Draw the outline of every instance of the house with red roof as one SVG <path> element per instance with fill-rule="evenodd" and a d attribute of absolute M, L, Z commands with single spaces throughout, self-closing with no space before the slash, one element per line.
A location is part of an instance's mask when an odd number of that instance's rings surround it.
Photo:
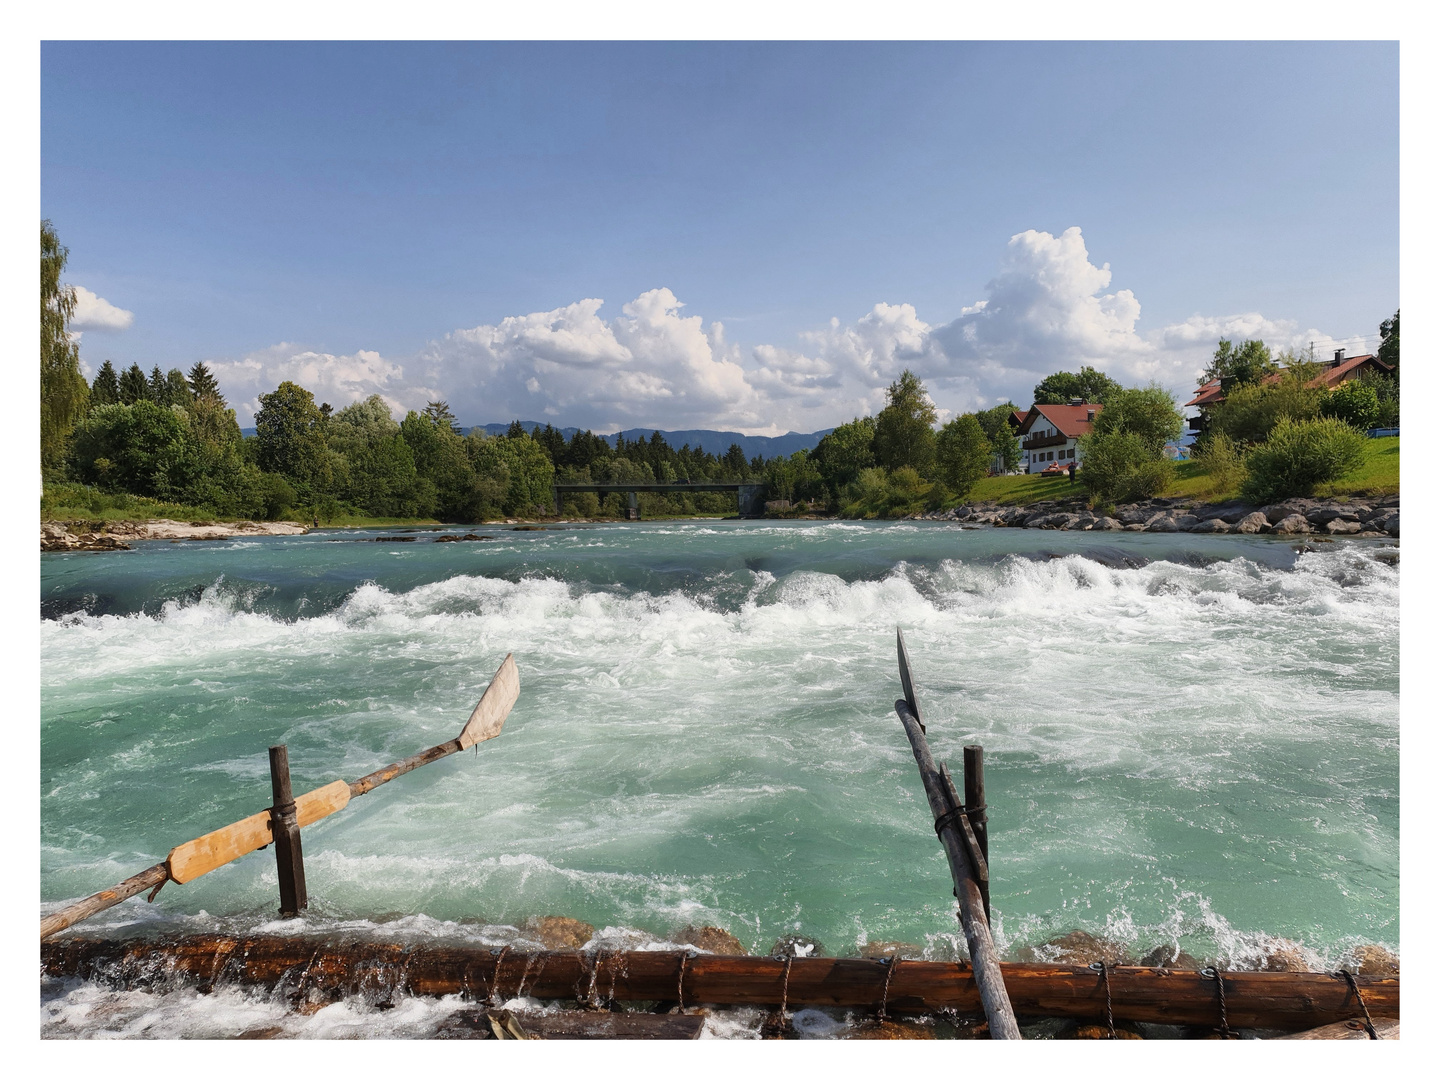
<path fill-rule="evenodd" d="M 1021 441 L 1022 469 L 1025 473 L 1035 473 L 1066 466 L 1072 461 L 1078 464 L 1082 457 L 1077 440 L 1091 432 L 1096 417 L 1103 408 L 1102 404 L 1074 402 L 1065 405 L 1034 405 L 1026 412 L 1016 432 Z"/>
<path fill-rule="evenodd" d="M 1366 370 L 1386 374 L 1393 374 L 1393 367 L 1381 361 L 1372 353 L 1346 358 L 1341 348 L 1335 352 L 1334 359 L 1323 364 L 1320 373 L 1307 384 L 1332 389 L 1344 382 L 1356 378 Z M 1208 422 L 1210 412 L 1225 400 L 1226 392 L 1231 384 L 1229 379 L 1212 379 L 1200 385 L 1195 396 L 1181 407 L 1196 407 L 1201 414 L 1188 420 L 1191 431 L 1203 431 Z M 1282 373 L 1274 373 L 1262 378 L 1262 384 L 1273 384 L 1280 380 Z"/>

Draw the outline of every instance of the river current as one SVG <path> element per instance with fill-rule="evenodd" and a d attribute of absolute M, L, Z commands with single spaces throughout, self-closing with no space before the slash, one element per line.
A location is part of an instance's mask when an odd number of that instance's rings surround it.
<path fill-rule="evenodd" d="M 595 946 L 662 947 L 686 926 L 722 926 L 755 952 L 797 933 L 842 956 L 877 941 L 908 941 L 938 960 L 962 951 L 948 873 L 893 701 L 900 695 L 893 636 L 904 628 L 933 752 L 959 775 L 963 745 L 985 746 L 995 938 L 1008 954 L 1078 928 L 1124 943 L 1135 957 L 1162 943 L 1235 967 L 1255 966 L 1278 937 L 1299 941 L 1312 965 L 1330 965 L 1359 942 L 1398 948 L 1399 567 L 1391 541 L 1303 544 L 1255 537 L 969 529 L 947 523 L 702 522 L 475 529 L 490 540 L 434 544 L 435 530 L 332 533 L 200 543 L 142 542 L 129 552 L 42 557 L 41 907 L 97 891 L 163 859 L 172 846 L 269 805 L 267 746 L 287 743 L 296 792 L 361 774 L 455 736 L 507 651 L 518 663 L 523 691 L 499 739 L 395 780 L 303 833 L 311 907 L 302 920 L 278 921 L 275 861 L 268 850 L 83 923 L 84 932 L 147 933 L 346 930 L 382 937 L 524 944 L 527 918 L 562 914 L 596 926 Z M 42 1031 L 49 1036 L 214 1034 L 264 1020 L 280 1006 L 244 994 L 140 993 L 58 983 L 42 989 Z M 423 1034 L 434 1013 L 416 1005 L 355 1020 L 358 1003 L 293 1020 L 296 1034 Z"/>

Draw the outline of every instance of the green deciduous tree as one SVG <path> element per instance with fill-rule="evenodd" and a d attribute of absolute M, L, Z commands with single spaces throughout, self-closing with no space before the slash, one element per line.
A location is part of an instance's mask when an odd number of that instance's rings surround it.
<path fill-rule="evenodd" d="M 501 508 L 506 514 L 531 516 L 550 513 L 552 509 L 554 467 L 543 447 L 526 433 L 516 438 L 508 435 L 504 438 L 475 440 L 470 447 L 477 474 L 498 483 L 503 476 L 504 482 Z"/>
<path fill-rule="evenodd" d="M 1139 437 L 1149 453 L 1157 458 L 1162 455 L 1165 444 L 1180 437 L 1185 423 L 1172 394 L 1156 384 L 1141 388 L 1122 389 L 1112 394 L 1109 401 L 1096 417 L 1091 430 L 1096 435 L 1123 433 Z"/>
<path fill-rule="evenodd" d="M 84 416 L 89 404 L 89 390 L 79 366 L 78 345 L 69 337 L 68 324 L 74 313 L 75 295 L 73 288 L 59 281 L 68 259 L 68 248 L 61 244 L 51 221 L 41 220 L 40 278 L 40 452 L 42 472 L 48 473 L 59 467 L 64 459 L 67 439 L 76 422 Z"/>
<path fill-rule="evenodd" d="M 97 484 L 107 489 L 148 496 L 165 496 L 183 484 L 182 472 L 187 450 L 187 424 L 183 413 L 143 400 L 131 405 L 120 404 L 97 406 L 75 429 L 70 453 L 72 470 L 83 482 Z"/>
<path fill-rule="evenodd" d="M 974 414 L 995 456 L 999 458 L 1000 473 L 1012 473 L 1020 465 L 1022 453 L 1019 440 L 1009 419 L 1017 409 L 1012 402 L 1008 402 Z"/>
<path fill-rule="evenodd" d="M 1335 418 L 1360 431 L 1365 431 L 1376 425 L 1380 412 L 1379 398 L 1374 387 L 1357 379 L 1343 382 L 1325 395 L 1321 403 L 1321 415 Z"/>
<path fill-rule="evenodd" d="M 1237 385 L 1258 383 L 1264 376 L 1279 371 L 1279 366 L 1274 360 L 1268 347 L 1261 340 L 1245 340 L 1238 349 L 1228 339 L 1221 339 L 1202 377 L 1202 382 L 1214 379 L 1231 380 Z"/>
<path fill-rule="evenodd" d="M 255 414 L 257 463 L 263 471 L 281 474 L 293 486 L 303 504 L 312 503 L 328 492 L 331 470 L 322 426 L 322 415 L 311 392 L 290 381 L 284 381 L 273 392 L 259 396 L 260 409 Z"/>
<path fill-rule="evenodd" d="M 1323 387 L 1310 385 L 1318 367 L 1306 364 L 1287 367 L 1278 380 L 1268 383 L 1252 383 L 1236 386 L 1227 393 L 1224 401 L 1212 410 L 1207 430 L 1223 433 L 1241 447 L 1262 443 L 1281 419 L 1304 420 L 1318 417 L 1325 394 Z"/>
<path fill-rule="evenodd" d="M 1400 359 L 1400 312 L 1398 308 L 1393 317 L 1382 321 L 1379 327 L 1381 339 L 1376 355 L 1379 360 L 1394 367 L 1394 374 L 1398 380 Z"/>
<path fill-rule="evenodd" d="M 863 470 L 875 466 L 875 418 L 867 416 L 840 425 L 821 438 L 812 455 L 819 474 L 834 500 Z"/>
<path fill-rule="evenodd" d="M 1048 376 L 1034 387 L 1034 404 L 1067 404 L 1073 399 L 1093 403 L 1108 403 L 1110 395 L 1122 389 L 1121 384 L 1093 367 L 1082 366 L 1079 373 L 1058 372 Z"/>
<path fill-rule="evenodd" d="M 875 455 L 878 463 L 888 469 L 911 467 L 923 474 L 929 469 L 934 459 L 936 411 L 920 379 L 907 368 L 898 380 L 887 389 L 887 406 L 877 415 L 875 423 Z"/>
<path fill-rule="evenodd" d="M 936 458 L 936 474 L 956 498 L 964 499 L 978 481 L 988 473 L 993 450 L 977 417 L 973 414 L 965 414 L 946 423 L 937 435 Z"/>

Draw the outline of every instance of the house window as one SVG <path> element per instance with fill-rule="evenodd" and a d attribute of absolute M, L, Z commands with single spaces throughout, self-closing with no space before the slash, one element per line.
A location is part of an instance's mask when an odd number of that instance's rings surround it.
<path fill-rule="evenodd" d="M 1073 448 L 1066 450 L 1066 458 L 1074 458 L 1075 454 L 1075 450 Z"/>

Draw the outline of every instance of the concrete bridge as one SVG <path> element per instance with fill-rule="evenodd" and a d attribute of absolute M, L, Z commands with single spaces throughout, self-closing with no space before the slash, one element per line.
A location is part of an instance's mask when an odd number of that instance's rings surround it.
<path fill-rule="evenodd" d="M 638 492 L 678 493 L 717 492 L 721 491 L 737 493 L 740 517 L 762 517 L 764 512 L 764 484 L 731 482 L 696 482 L 685 483 L 553 484 L 556 515 L 560 515 L 563 496 L 567 493 L 594 492 L 601 496 L 611 493 L 624 493 L 628 495 L 628 519 L 640 520 Z"/>

